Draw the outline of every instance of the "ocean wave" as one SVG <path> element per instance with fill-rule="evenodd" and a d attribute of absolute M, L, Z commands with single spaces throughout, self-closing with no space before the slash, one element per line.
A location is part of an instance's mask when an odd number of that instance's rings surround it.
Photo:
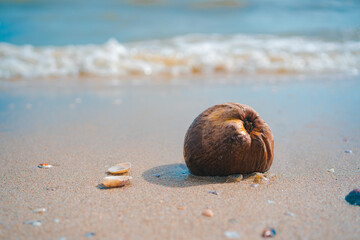
<path fill-rule="evenodd" d="M 325 41 L 302 37 L 283 37 L 273 36 L 239 35 L 226 36 L 222 35 L 186 35 L 169 39 L 127 43 L 121 44 L 113 38 L 101 45 L 72 45 L 59 47 L 55 46 L 37 47 L 30 45 L 18 46 L 6 43 L 0 43 L 0 79 L 27 78 L 43 77 L 88 76 L 104 77 L 157 76 L 179 77 L 193 75 L 239 74 L 323 74 L 342 73 L 356 75 L 360 73 L 360 41 Z"/>

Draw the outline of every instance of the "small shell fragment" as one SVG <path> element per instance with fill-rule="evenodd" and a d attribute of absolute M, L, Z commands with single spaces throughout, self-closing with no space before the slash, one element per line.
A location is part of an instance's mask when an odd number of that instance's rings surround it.
<path fill-rule="evenodd" d="M 241 236 L 237 233 L 239 232 L 233 231 L 225 231 L 224 233 L 226 237 L 226 238 L 231 239 L 237 239 Z"/>
<path fill-rule="evenodd" d="M 236 174 L 228 176 L 227 180 L 225 181 L 228 182 L 241 182 L 239 181 L 243 180 L 243 175 L 241 174 Z"/>
<path fill-rule="evenodd" d="M 218 192 L 214 190 L 208 192 L 211 194 L 218 195 Z"/>
<path fill-rule="evenodd" d="M 95 232 L 91 232 L 84 234 L 84 237 L 91 237 L 95 236 Z"/>
<path fill-rule="evenodd" d="M 46 212 L 46 209 L 44 208 L 37 208 L 39 209 L 35 209 L 31 212 L 36 213 L 41 213 Z"/>
<path fill-rule="evenodd" d="M 39 220 L 27 220 L 29 221 L 25 221 L 24 224 L 27 225 L 37 226 L 41 226 L 41 221 Z"/>
<path fill-rule="evenodd" d="M 187 208 L 184 206 L 180 206 L 179 205 L 178 210 L 185 210 Z"/>
<path fill-rule="evenodd" d="M 331 168 L 327 170 L 328 172 L 333 173 L 335 172 L 335 169 L 333 168 Z"/>
<path fill-rule="evenodd" d="M 271 200 L 268 200 L 266 201 L 270 204 L 275 204 L 275 202 Z"/>
<path fill-rule="evenodd" d="M 256 183 L 254 184 L 249 185 L 253 188 L 256 188 L 260 185 Z"/>
<path fill-rule="evenodd" d="M 120 187 L 130 183 L 130 180 L 133 178 L 130 176 L 108 176 L 103 179 L 103 185 L 108 188 Z"/>
<path fill-rule="evenodd" d="M 267 228 L 263 231 L 262 236 L 262 237 L 267 238 L 274 237 L 276 234 L 276 232 L 274 228 Z"/>
<path fill-rule="evenodd" d="M 254 183 L 257 183 L 268 182 L 269 180 L 265 175 L 260 173 L 256 173 L 255 177 L 254 178 Z"/>
<path fill-rule="evenodd" d="M 207 208 L 208 209 L 203 210 L 202 215 L 203 215 L 207 217 L 212 217 L 213 215 L 213 211 L 212 210 Z"/>
<path fill-rule="evenodd" d="M 120 174 L 125 173 L 129 171 L 131 167 L 131 163 L 127 162 L 125 163 L 121 163 L 111 167 L 108 169 L 108 173 L 113 174 Z"/>
<path fill-rule="evenodd" d="M 38 165 L 38 168 L 48 169 L 53 167 L 53 165 L 44 163 L 42 163 Z"/>
<path fill-rule="evenodd" d="M 295 214 L 289 211 L 287 211 L 286 210 L 285 215 L 292 217 L 295 217 Z"/>
<path fill-rule="evenodd" d="M 348 153 L 352 153 L 352 150 L 346 150 L 343 152 Z"/>

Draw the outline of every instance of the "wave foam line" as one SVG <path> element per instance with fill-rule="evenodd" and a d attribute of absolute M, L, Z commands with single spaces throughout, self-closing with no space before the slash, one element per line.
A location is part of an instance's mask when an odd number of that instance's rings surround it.
<path fill-rule="evenodd" d="M 113 76 L 118 77 L 125 76 L 168 76 L 173 77 L 197 74 L 214 74 L 218 73 L 243 74 L 309 74 L 336 73 L 359 74 L 360 68 L 360 42 L 353 41 L 343 42 L 328 42 L 297 37 L 254 36 L 244 35 L 223 36 L 218 35 L 189 35 L 163 40 L 159 40 L 122 44 L 112 39 L 102 45 L 87 45 L 55 47 L 35 47 L 30 45 L 18 46 L 6 43 L 0 43 L 0 79 L 23 78 L 77 76 Z"/>

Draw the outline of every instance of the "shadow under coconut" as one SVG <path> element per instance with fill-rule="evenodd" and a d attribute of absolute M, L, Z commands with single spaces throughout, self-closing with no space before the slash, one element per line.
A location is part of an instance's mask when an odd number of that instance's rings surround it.
<path fill-rule="evenodd" d="M 165 186 L 170 187 L 181 188 L 193 186 L 204 185 L 209 184 L 224 183 L 228 181 L 228 177 L 220 177 L 218 176 L 214 177 L 210 177 L 196 176 L 191 174 L 185 164 L 166 164 L 168 165 L 163 165 L 152 168 L 144 172 L 142 176 L 145 180 L 151 183 Z"/>

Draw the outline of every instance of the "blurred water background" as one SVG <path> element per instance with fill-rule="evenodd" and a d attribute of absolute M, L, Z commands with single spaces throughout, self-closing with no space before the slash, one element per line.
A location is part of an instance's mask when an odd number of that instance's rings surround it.
<path fill-rule="evenodd" d="M 0 79 L 41 78 L 70 76 L 74 77 L 85 76 L 127 78 L 131 76 L 157 76 L 173 77 L 195 75 L 238 74 L 300 74 L 305 75 L 320 74 L 335 74 L 358 75 L 360 70 L 360 1 L 354 0 L 181 0 L 112 0 L 106 1 L 86 0 L 20 0 L 10 1 L 2 0 L 0 4 Z"/>

